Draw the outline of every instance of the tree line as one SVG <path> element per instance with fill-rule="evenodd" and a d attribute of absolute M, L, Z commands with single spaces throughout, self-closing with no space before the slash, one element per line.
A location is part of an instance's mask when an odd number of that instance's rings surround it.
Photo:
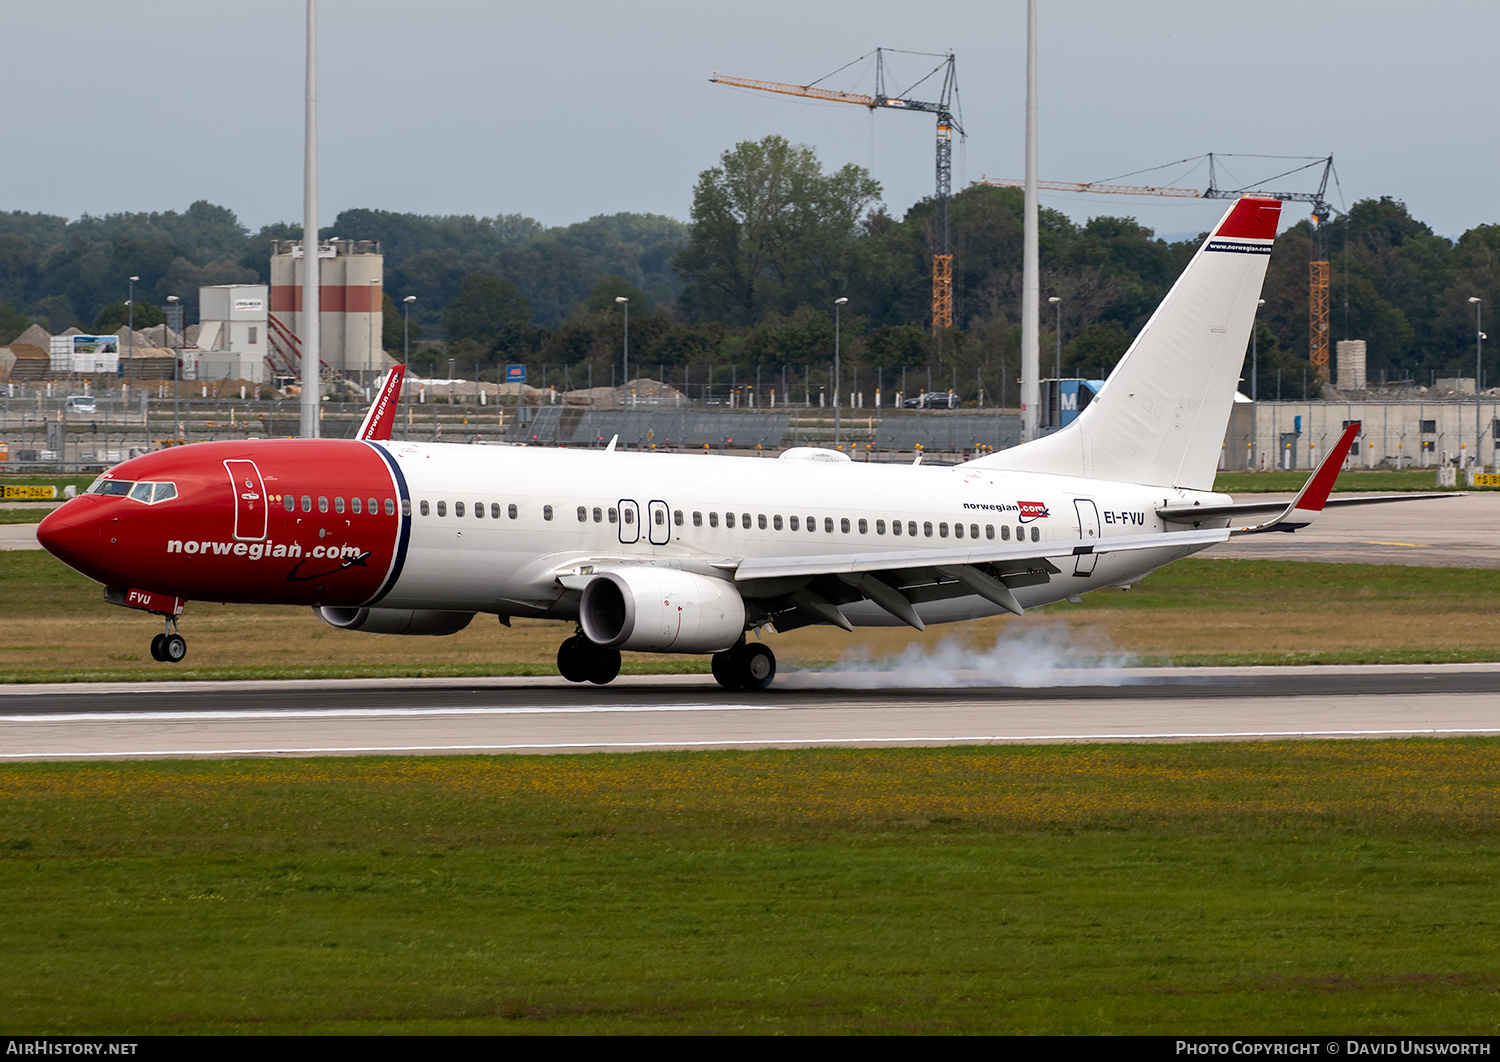
<path fill-rule="evenodd" d="M 623 213 L 551 229 L 520 215 L 432 217 L 362 209 L 343 211 L 322 235 L 380 241 L 386 262 L 385 346 L 399 355 L 405 334 L 399 300 L 412 294 L 413 360 L 418 370 L 456 364 L 494 379 L 508 362 L 566 368 L 570 383 L 607 383 L 620 364 L 627 298 L 632 364 L 676 382 L 754 374 L 824 377 L 834 352 L 834 299 L 848 298 L 838 319 L 842 361 L 873 383 L 874 373 L 926 372 L 970 398 L 982 387 L 997 401 L 1019 373 L 1023 195 L 1019 190 L 972 186 L 952 197 L 955 326 L 935 336 L 929 330 L 934 203 L 925 198 L 897 217 L 881 202 L 881 186 L 860 166 L 825 169 L 812 150 L 773 136 L 735 145 L 697 179 L 689 224 L 658 216 Z M 73 221 L 38 214 L 0 213 L 0 340 L 36 319 L 52 328 L 111 324 L 123 310 L 124 277 L 137 274 L 137 324 L 169 293 L 180 294 L 194 315 L 198 284 L 266 281 L 271 239 L 299 237 L 297 225 L 270 225 L 251 235 L 226 208 L 199 202 L 183 213 L 124 214 Z M 1492 308 L 1500 294 L 1500 225 L 1479 225 L 1454 241 L 1434 233 L 1393 198 L 1362 200 L 1329 224 L 1333 337 L 1366 339 L 1371 381 L 1472 373 L 1475 296 Z M 1192 256 L 1200 240 L 1165 241 L 1129 217 L 1095 217 L 1080 225 L 1055 210 L 1040 212 L 1043 373 L 1058 359 L 1065 375 L 1105 376 Z M 1273 253 L 1257 327 L 1260 396 L 1302 397 L 1307 371 L 1309 221 L 1282 234 Z"/>

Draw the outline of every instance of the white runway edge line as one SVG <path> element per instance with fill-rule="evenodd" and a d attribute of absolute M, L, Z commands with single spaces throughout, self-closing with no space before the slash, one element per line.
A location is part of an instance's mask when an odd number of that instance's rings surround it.
<path fill-rule="evenodd" d="M 599 749 L 674 749 L 704 747 L 763 747 L 849 744 L 866 745 L 898 743 L 912 745 L 935 744 L 995 744 L 1029 742 L 1121 742 L 1161 740 L 1350 737 L 1435 736 L 1500 734 L 1500 729 L 1401 729 L 1379 730 L 1244 732 L 1071 734 L 1038 735 L 855 737 L 812 738 L 801 737 L 700 741 L 532 743 L 507 745 L 495 744 L 335 747 L 291 747 L 220 749 L 141 750 L 121 752 L 81 752 L 56 751 L 46 753 L 0 754 L 0 758 L 39 760 L 60 757 L 76 759 L 163 756 L 213 757 L 217 756 L 364 753 L 385 753 Z"/>
<path fill-rule="evenodd" d="M 238 720 L 277 720 L 294 719 L 314 722 L 339 718 L 405 718 L 439 716 L 529 715 L 610 713 L 615 714 L 705 711 L 747 711 L 796 710 L 806 706 L 773 704 L 753 704 L 691 703 L 679 705 L 640 706 L 600 705 L 554 706 L 491 706 L 414 708 L 286 709 L 225 710 L 209 711 L 102 712 L 54 714 L 0 715 L 0 723 L 45 722 L 182 722 Z"/>

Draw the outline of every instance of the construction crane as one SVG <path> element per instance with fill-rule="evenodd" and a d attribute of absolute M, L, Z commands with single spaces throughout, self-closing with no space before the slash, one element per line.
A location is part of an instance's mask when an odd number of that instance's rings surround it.
<path fill-rule="evenodd" d="M 887 92 L 885 52 L 900 50 L 877 48 L 873 53 L 876 59 L 875 91 L 873 95 L 845 92 L 818 87 L 818 82 L 802 85 L 735 77 L 714 73 L 711 82 L 744 88 L 836 102 L 857 104 L 871 109 L 884 108 L 934 114 L 937 122 L 936 137 L 935 250 L 933 257 L 932 292 L 932 329 L 934 336 L 953 325 L 952 268 L 949 204 L 951 193 L 951 158 L 953 133 L 964 136 L 964 131 L 953 115 L 957 93 L 955 59 L 952 52 L 940 57 L 943 62 L 907 89 Z M 942 75 L 942 87 L 937 103 L 910 99 L 910 93 L 940 71 Z M 869 52 L 839 70 L 869 58 Z M 921 55 L 936 55 L 932 53 L 902 53 Z M 834 71 L 819 82 L 840 72 Z"/>
<path fill-rule="evenodd" d="M 1046 181 L 1038 182 L 1041 188 L 1054 191 L 1227 199 L 1236 199 L 1245 195 L 1257 195 L 1284 201 L 1309 203 L 1314 226 L 1309 267 L 1309 359 L 1320 380 L 1329 383 L 1329 310 L 1330 268 L 1327 252 L 1327 223 L 1335 211 L 1325 198 L 1330 177 L 1337 181 L 1332 155 L 1309 160 L 1306 164 L 1270 178 L 1261 185 L 1321 165 L 1322 172 L 1317 192 L 1268 191 L 1259 186 L 1233 189 L 1219 188 L 1214 153 L 1167 165 L 1198 161 L 1206 157 L 1209 169 L 1209 183 L 1205 190 L 1160 186 L 1144 186 Z M 1022 187 L 1022 180 L 985 178 L 974 183 L 1000 187 Z"/>

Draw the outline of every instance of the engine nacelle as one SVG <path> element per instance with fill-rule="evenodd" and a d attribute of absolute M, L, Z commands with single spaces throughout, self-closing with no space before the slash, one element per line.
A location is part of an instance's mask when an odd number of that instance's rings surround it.
<path fill-rule="evenodd" d="M 579 618 L 589 640 L 601 646 L 638 651 L 698 653 L 718 652 L 732 647 L 744 633 L 745 607 L 737 588 L 731 582 L 667 568 L 633 567 L 598 574 L 583 587 Z"/>
<path fill-rule="evenodd" d="M 475 616 L 473 612 L 420 609 L 398 609 L 331 607 L 324 606 L 314 609 L 322 619 L 337 628 L 372 633 L 403 635 L 445 635 L 455 633 L 465 628 Z"/>

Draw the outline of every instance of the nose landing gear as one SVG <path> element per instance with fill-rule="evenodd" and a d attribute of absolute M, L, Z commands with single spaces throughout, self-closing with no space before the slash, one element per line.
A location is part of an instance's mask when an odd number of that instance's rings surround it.
<path fill-rule="evenodd" d="M 164 617 L 165 632 L 157 635 L 151 640 L 150 651 L 153 659 L 162 662 L 178 663 L 185 657 L 187 650 L 185 639 L 178 633 L 176 618 L 169 615 Z"/>
<path fill-rule="evenodd" d="M 557 653 L 557 664 L 560 674 L 569 681 L 582 683 L 586 681 L 601 685 L 607 684 L 618 676 L 621 664 L 620 653 L 615 649 L 603 647 L 589 641 L 580 629 L 573 637 L 562 643 Z"/>

